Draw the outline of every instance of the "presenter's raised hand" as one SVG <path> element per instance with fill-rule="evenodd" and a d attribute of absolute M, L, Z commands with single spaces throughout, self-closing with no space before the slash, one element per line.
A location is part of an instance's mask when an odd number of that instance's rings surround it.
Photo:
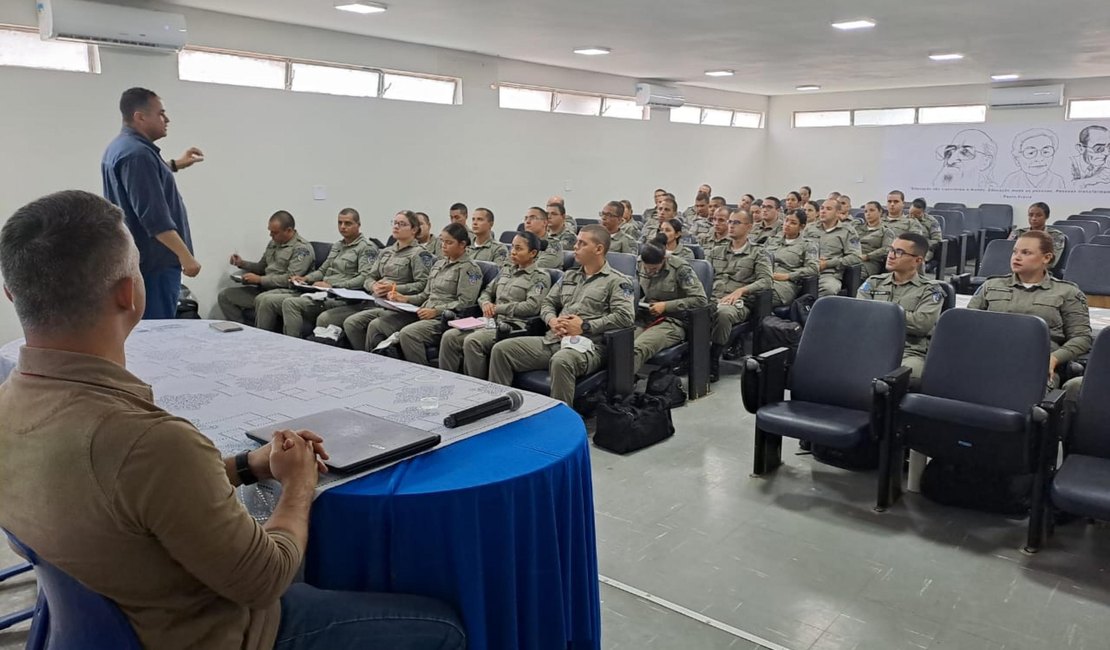
<path fill-rule="evenodd" d="M 198 162 L 203 162 L 204 158 L 203 152 L 198 147 L 190 147 L 182 156 L 174 161 L 178 170 L 182 170 L 189 167 Z"/>

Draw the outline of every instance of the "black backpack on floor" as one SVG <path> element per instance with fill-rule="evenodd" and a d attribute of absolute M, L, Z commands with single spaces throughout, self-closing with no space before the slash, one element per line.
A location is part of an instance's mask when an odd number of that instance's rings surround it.
<path fill-rule="evenodd" d="M 596 432 L 593 439 L 597 446 L 619 454 L 626 454 L 655 444 L 673 435 L 675 431 L 671 416 L 671 410 L 661 398 L 641 393 L 636 393 L 627 397 L 617 399 L 610 403 L 600 403 L 596 410 Z"/>
<path fill-rule="evenodd" d="M 683 387 L 680 379 L 668 368 L 654 371 L 648 377 L 646 388 L 646 394 L 661 398 L 668 408 L 677 408 L 685 405 L 687 398 L 687 394 Z"/>

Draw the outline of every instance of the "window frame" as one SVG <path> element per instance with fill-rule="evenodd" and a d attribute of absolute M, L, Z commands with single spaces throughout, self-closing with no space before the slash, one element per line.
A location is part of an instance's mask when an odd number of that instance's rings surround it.
<path fill-rule="evenodd" d="M 1110 97 L 1084 97 L 1082 98 L 1072 98 L 1067 100 L 1065 111 L 1065 120 L 1089 120 L 1110 119 Z M 1083 103 L 1085 102 L 1107 102 L 1107 112 L 1105 115 L 1092 117 L 1071 117 L 1073 103 Z"/>
<path fill-rule="evenodd" d="M 635 121 L 648 121 L 650 117 L 650 107 L 642 106 L 642 117 L 637 118 L 607 114 L 607 107 L 610 100 L 634 102 L 636 97 L 616 94 L 576 90 L 531 84 L 525 84 L 513 82 L 497 82 L 490 87 L 498 92 L 498 109 L 565 115 L 572 115 L 582 117 L 597 117 Z M 501 89 L 511 89 L 549 93 L 549 105 L 545 110 L 537 108 L 523 108 L 502 105 L 500 99 Z M 582 113 L 556 110 L 560 95 L 566 95 L 600 100 L 597 113 Z"/>
<path fill-rule="evenodd" d="M 74 48 L 84 46 L 86 53 L 86 69 L 73 69 L 38 65 L 12 64 L 0 64 L 0 68 L 15 68 L 56 72 L 67 72 L 81 74 L 101 74 L 101 66 L 99 46 L 94 43 L 65 40 L 42 40 L 39 29 L 29 26 L 0 23 L 0 32 L 6 31 L 24 34 L 36 37 L 39 41 L 47 46 L 61 45 Z"/>

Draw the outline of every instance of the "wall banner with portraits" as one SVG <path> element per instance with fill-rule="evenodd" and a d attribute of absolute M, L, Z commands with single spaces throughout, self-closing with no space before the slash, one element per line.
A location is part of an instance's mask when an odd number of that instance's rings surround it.
<path fill-rule="evenodd" d="M 885 128 L 884 177 L 886 187 L 902 187 L 907 195 L 920 195 L 957 200 L 964 198 L 988 201 L 1074 199 L 1087 202 L 1083 197 L 1100 197 L 1110 202 L 1110 121 L 1075 120 L 1035 124 L 1011 123 L 896 127 Z"/>

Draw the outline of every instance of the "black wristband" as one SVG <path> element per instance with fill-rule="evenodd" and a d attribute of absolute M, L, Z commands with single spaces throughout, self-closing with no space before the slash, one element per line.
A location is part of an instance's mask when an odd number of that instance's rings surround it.
<path fill-rule="evenodd" d="M 176 173 L 178 170 L 177 163 L 176 165 L 176 160 L 172 159 L 171 159 L 169 163 L 169 165 L 172 171 Z"/>
<path fill-rule="evenodd" d="M 249 467 L 248 457 L 249 453 L 248 450 L 235 455 L 235 461 L 236 473 L 242 485 L 250 485 L 256 483 L 258 479 Z"/>

